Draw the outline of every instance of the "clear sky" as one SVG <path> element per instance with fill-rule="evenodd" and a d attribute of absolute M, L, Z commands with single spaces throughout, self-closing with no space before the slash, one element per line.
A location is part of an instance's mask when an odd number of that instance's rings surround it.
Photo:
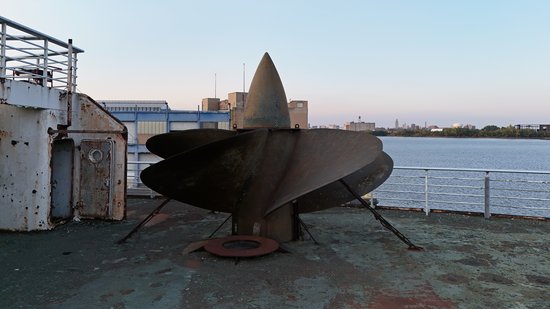
<path fill-rule="evenodd" d="M 224 100 L 228 92 L 243 91 L 243 63 L 246 64 L 246 91 L 263 52 L 269 52 L 281 76 L 288 98 L 309 100 L 311 125 L 343 123 L 360 119 L 393 128 L 394 122 L 449 126 L 455 122 L 474 124 L 480 127 L 489 124 L 504 125 L 520 123 L 550 123 L 550 1 L 520 0 L 452 0 L 274 1 L 154 1 L 120 0 L 69 1 L 61 0 L 0 0 L 0 15 L 62 40 L 72 38 L 76 46 L 86 51 L 79 56 L 78 89 L 96 99 L 166 99 L 174 109 L 196 109 L 203 97 L 214 97 L 214 74 L 217 81 L 217 95 Z"/>

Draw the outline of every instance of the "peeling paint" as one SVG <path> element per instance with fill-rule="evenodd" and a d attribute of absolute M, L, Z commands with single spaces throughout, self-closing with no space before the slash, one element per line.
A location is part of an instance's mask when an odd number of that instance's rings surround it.
<path fill-rule="evenodd" d="M 10 131 L 8 131 L 0 130 L 0 138 L 11 137 L 12 135 Z"/>
<path fill-rule="evenodd" d="M 52 187 L 51 178 L 52 172 L 50 164 L 52 159 L 51 145 L 55 139 L 48 133 L 48 128 L 60 128 L 67 117 L 66 109 L 66 98 L 60 101 L 59 90 L 49 89 L 45 98 L 51 102 L 31 102 L 40 89 L 34 89 L 37 85 L 25 85 L 23 93 L 16 92 L 20 87 L 15 87 L 11 92 L 14 97 L 7 96 L 7 104 L 0 105 L 0 152 L 5 163 L 0 165 L 0 224 L 0 230 L 18 230 L 25 231 L 51 229 L 57 223 L 51 221 L 51 195 Z M 105 183 L 109 187 L 112 209 L 100 218 L 120 220 L 124 218 L 126 203 L 126 138 L 124 134 L 91 134 L 83 133 L 70 136 L 78 147 L 83 139 L 111 140 L 116 141 L 115 152 L 121 154 L 111 167 L 113 179 Z M 124 125 L 111 117 L 108 113 L 104 111 L 88 96 L 78 94 L 73 96 L 73 103 L 81 106 L 85 112 L 81 113 L 81 109 L 73 109 L 73 120 L 81 117 L 82 121 L 75 121 L 70 129 L 79 130 L 107 130 L 126 132 Z M 94 195 L 95 192 L 80 188 L 76 184 L 70 193 L 73 201 L 79 201 L 82 194 Z M 75 169 L 73 173 L 73 183 L 80 183 L 80 152 L 75 150 Z M 25 108 L 20 106 L 31 106 L 44 103 L 44 109 L 34 108 Z M 19 82 L 6 81 L 12 86 Z M 72 208 L 77 208 L 76 205 L 67 205 Z M 27 101 L 31 104 L 22 104 Z"/>

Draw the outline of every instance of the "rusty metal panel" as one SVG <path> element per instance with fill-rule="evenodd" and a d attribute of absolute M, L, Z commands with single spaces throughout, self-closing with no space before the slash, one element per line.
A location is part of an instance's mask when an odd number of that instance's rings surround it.
<path fill-rule="evenodd" d="M 0 83 L 0 97 L 8 104 L 24 107 L 27 107 L 43 109 L 51 109 L 58 110 L 60 103 L 59 97 L 60 97 L 63 91 L 53 88 L 39 86 L 24 82 L 16 81 L 6 80 L 2 83 Z"/>
<path fill-rule="evenodd" d="M 83 140 L 112 141 L 111 159 L 111 163 L 113 167 L 111 171 L 111 196 L 110 203 L 112 207 L 109 214 L 105 219 L 121 220 L 125 217 L 126 195 L 126 164 L 127 142 L 127 131 L 125 125 L 113 117 L 91 98 L 82 94 L 78 94 L 74 109 L 75 113 L 73 116 L 73 127 L 85 131 L 89 130 L 88 133 L 76 133 L 71 135 L 77 145 Z M 80 209 L 79 205 L 81 204 L 80 197 L 87 193 L 90 189 L 85 186 L 81 188 L 75 184 L 75 188 L 73 196 L 77 197 L 77 209 Z M 81 178 L 80 174 L 81 170 L 80 166 L 74 170 L 76 174 L 75 179 L 78 184 Z M 81 158 L 80 151 L 76 155 L 77 164 L 80 164 Z M 85 217 L 91 216 L 79 212 L 75 214 Z M 104 133 L 93 133 L 96 129 L 101 129 Z"/>
<path fill-rule="evenodd" d="M 52 227 L 49 220 L 50 210 L 50 146 L 51 142 L 47 133 L 47 128 L 55 125 L 59 113 L 40 109 L 28 108 L 23 108 L 8 104 L 0 104 L 0 230 L 8 230 L 27 231 L 48 229 Z M 39 86 L 29 85 L 35 87 Z"/>
<path fill-rule="evenodd" d="M 73 179 L 74 157 L 74 141 L 71 139 L 56 140 L 52 144 L 51 167 L 51 218 L 54 220 L 69 218 L 72 214 L 72 199 Z"/>
<path fill-rule="evenodd" d="M 80 147 L 80 156 L 81 160 L 80 167 L 80 203 L 79 208 L 81 217 L 104 218 L 109 217 L 112 209 L 111 197 L 112 193 L 113 163 L 113 140 L 82 140 Z"/>
<path fill-rule="evenodd" d="M 11 91 L 12 95 L 4 96 L 8 104 L 0 104 L 0 152 L 2 156 L 0 165 L 0 230 L 16 230 L 25 231 L 51 229 L 57 222 L 57 218 L 70 218 L 72 209 L 81 207 L 82 213 L 73 213 L 85 217 L 96 217 L 119 220 L 124 218 L 125 214 L 127 132 L 123 124 L 111 116 L 90 98 L 84 94 L 71 95 L 71 104 L 74 108 L 68 112 L 67 97 L 56 90 L 21 82 L 7 82 L 0 85 L 1 91 Z M 111 160 L 107 174 L 110 188 L 103 188 L 94 183 L 94 166 L 85 160 L 80 167 L 81 152 L 75 150 L 71 159 L 63 155 L 55 159 L 57 149 L 54 141 L 64 137 L 72 138 L 77 146 L 84 140 L 99 140 L 113 144 L 107 159 Z M 72 124 L 63 133 L 52 129 L 68 123 L 68 118 L 72 118 Z M 42 106 L 41 99 L 54 101 Z M 73 162 L 72 179 L 68 172 Z M 94 200 L 102 200 L 99 206 Z M 55 161 L 62 158 L 63 163 L 59 163 Z M 21 105 L 40 108 L 25 108 Z M 59 171 L 60 175 L 51 175 Z"/>

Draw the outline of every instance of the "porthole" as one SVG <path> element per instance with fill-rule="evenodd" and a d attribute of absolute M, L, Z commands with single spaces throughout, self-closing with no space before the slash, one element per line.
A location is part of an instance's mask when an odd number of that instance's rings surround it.
<path fill-rule="evenodd" d="M 88 159 L 93 163 L 98 163 L 102 161 L 103 157 L 103 153 L 101 150 L 97 149 L 93 149 L 89 151 L 88 155 Z"/>

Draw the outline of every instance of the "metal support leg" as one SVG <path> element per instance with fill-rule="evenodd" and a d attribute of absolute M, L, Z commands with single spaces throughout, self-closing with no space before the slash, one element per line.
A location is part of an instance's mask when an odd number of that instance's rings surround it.
<path fill-rule="evenodd" d="M 163 207 L 169 202 L 172 200 L 169 198 L 164 201 L 157 207 L 144 219 L 135 227 L 124 237 L 115 243 L 120 244 L 121 244 L 125 242 L 128 239 L 144 225 L 151 220 L 154 216 L 158 214 Z"/>
<path fill-rule="evenodd" d="M 409 246 L 408 250 L 423 250 L 423 248 L 415 245 L 405 236 L 401 233 L 387 221 L 373 208 L 365 201 L 361 197 L 361 196 L 354 191 L 342 178 L 340 181 L 353 196 L 364 206 L 372 212 L 374 216 L 384 227 L 388 229 L 395 234 L 398 238 Z"/>
<path fill-rule="evenodd" d="M 429 195 L 428 176 L 428 170 L 425 170 L 425 205 L 424 210 L 426 215 L 429 215 L 430 211 L 429 202 Z"/>
<path fill-rule="evenodd" d="M 316 245 L 320 245 L 319 244 L 310 232 L 306 225 L 301 219 L 301 217 L 300 219 L 298 215 L 297 218 L 297 219 L 302 227 L 304 228 L 308 235 L 309 235 Z"/>
<path fill-rule="evenodd" d="M 213 237 L 216 232 L 232 217 L 232 214 L 230 215 L 216 228 L 208 238 L 209 238 L 209 239 Z"/>
<path fill-rule="evenodd" d="M 486 172 L 486 174 L 484 178 L 484 218 L 486 219 L 490 219 L 491 215 L 490 208 L 490 179 L 489 172 Z"/>

